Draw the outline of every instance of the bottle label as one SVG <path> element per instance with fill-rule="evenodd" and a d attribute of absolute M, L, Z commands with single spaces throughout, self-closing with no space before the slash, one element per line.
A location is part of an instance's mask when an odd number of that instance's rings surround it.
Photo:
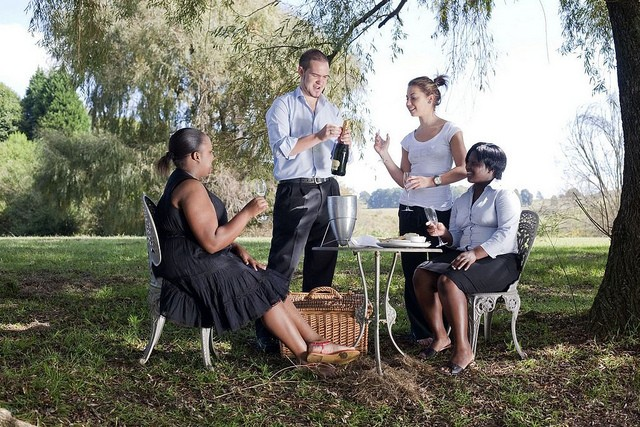
<path fill-rule="evenodd" d="M 338 170 L 340 167 L 340 160 L 338 160 L 334 159 L 333 161 L 332 159 L 332 170 Z"/>

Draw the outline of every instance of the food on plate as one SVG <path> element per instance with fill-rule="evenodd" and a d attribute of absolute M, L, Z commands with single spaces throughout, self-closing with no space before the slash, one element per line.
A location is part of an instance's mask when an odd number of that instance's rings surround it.
<path fill-rule="evenodd" d="M 404 240 L 415 243 L 423 243 L 426 241 L 426 237 L 420 235 L 416 233 L 406 233 L 395 240 Z"/>
<path fill-rule="evenodd" d="M 423 243 L 426 241 L 426 237 L 420 235 L 416 233 L 407 233 L 403 235 L 398 237 L 383 239 L 380 240 L 383 242 L 404 241 L 414 243 Z"/>
<path fill-rule="evenodd" d="M 400 240 L 411 240 L 411 238 L 416 237 L 421 237 L 416 233 L 407 233 L 402 236 L 399 237 Z"/>

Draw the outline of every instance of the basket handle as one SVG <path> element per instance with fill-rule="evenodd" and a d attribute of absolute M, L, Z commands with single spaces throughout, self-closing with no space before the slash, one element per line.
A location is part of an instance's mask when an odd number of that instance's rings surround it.
<path fill-rule="evenodd" d="M 306 300 L 311 299 L 316 299 L 325 297 L 329 295 L 336 299 L 342 299 L 342 295 L 335 289 L 331 287 L 327 286 L 320 286 L 322 287 L 317 287 L 311 290 L 304 299 Z"/>

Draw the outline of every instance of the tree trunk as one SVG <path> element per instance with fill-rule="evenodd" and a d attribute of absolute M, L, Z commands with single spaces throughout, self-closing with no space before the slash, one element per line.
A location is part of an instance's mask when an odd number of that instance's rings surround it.
<path fill-rule="evenodd" d="M 640 247 L 640 79 L 640 2 L 636 0 L 606 0 L 611 23 L 616 54 L 621 114 L 624 138 L 624 168 L 620 207 L 617 217 L 613 223 L 611 244 L 604 276 L 590 312 L 592 327 L 596 333 L 602 335 L 635 330 L 640 326 Z"/>

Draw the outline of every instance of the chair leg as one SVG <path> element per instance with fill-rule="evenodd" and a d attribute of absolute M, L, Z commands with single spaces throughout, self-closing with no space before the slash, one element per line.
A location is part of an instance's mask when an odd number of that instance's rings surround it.
<path fill-rule="evenodd" d="M 143 357 L 139 359 L 139 363 L 143 365 L 148 361 L 153 350 L 159 339 L 163 329 L 166 320 L 165 316 L 161 315 L 154 319 L 152 327 L 151 336 L 149 342 L 144 350 Z"/>
<path fill-rule="evenodd" d="M 494 310 L 498 296 L 494 294 L 479 294 L 471 296 L 473 318 L 470 313 L 470 328 L 469 332 L 470 336 L 470 341 L 475 358 L 479 329 L 480 321 L 483 315 L 485 316 L 484 322 L 485 326 L 485 339 L 487 336 L 487 328 L 490 328 L 491 315 L 489 314 Z"/>
<path fill-rule="evenodd" d="M 472 349 L 474 357 L 475 359 L 477 345 L 480 322 L 483 313 L 480 308 L 478 299 L 474 297 L 472 300 L 472 310 L 469 314 L 469 328 L 470 342 Z"/>
<path fill-rule="evenodd" d="M 504 296 L 505 304 L 508 310 L 512 312 L 511 325 L 511 331 L 514 345 L 518 353 L 522 359 L 526 359 L 527 355 L 521 348 L 517 339 L 516 331 L 516 327 L 517 317 L 519 312 L 520 304 L 521 304 L 519 294 L 508 296 Z"/>
<path fill-rule="evenodd" d="M 213 353 L 216 358 L 216 359 L 220 359 L 220 355 L 218 350 L 215 345 L 216 343 L 215 335 L 212 327 L 212 331 L 210 335 L 210 347 L 213 352 Z"/>
<path fill-rule="evenodd" d="M 212 347 L 212 337 L 211 328 L 201 328 L 201 337 L 202 355 L 205 368 L 209 370 L 214 370 L 211 362 L 210 354 L 210 350 Z"/>
<path fill-rule="evenodd" d="M 484 333 L 485 341 L 488 342 L 491 340 L 491 327 L 493 314 L 493 310 L 485 313 L 484 320 Z"/>

